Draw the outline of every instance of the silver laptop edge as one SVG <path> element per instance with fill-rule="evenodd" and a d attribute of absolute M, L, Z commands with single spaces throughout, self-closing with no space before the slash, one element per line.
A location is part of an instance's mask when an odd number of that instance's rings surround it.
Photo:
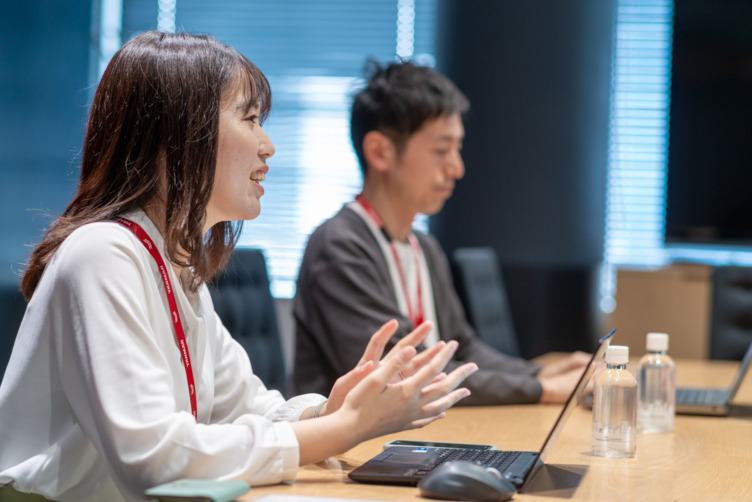
<path fill-rule="evenodd" d="M 585 392 L 588 384 L 596 369 L 598 362 L 603 358 L 612 338 L 617 329 L 614 329 L 599 340 L 599 344 L 588 365 L 581 376 L 571 395 L 564 405 L 554 425 L 550 431 L 541 448 L 537 459 L 533 468 L 529 470 L 524 479 L 521 486 L 524 486 L 527 481 L 531 479 L 544 463 L 549 453 L 565 425 L 569 417 L 579 402 Z"/>
<path fill-rule="evenodd" d="M 734 398 L 742 383 L 752 361 L 752 342 L 746 352 L 731 384 L 726 390 L 727 394 L 726 402 L 717 404 L 697 403 L 676 403 L 676 413 L 687 414 L 698 414 L 722 416 L 729 414 L 730 402 Z"/>

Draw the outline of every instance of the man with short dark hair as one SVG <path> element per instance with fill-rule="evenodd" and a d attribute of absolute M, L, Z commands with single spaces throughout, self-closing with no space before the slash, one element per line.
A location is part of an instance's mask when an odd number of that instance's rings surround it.
<path fill-rule="evenodd" d="M 541 367 L 520 358 L 504 355 L 481 341 L 470 327 L 454 288 L 446 256 L 434 238 L 413 230 L 413 221 L 418 213 L 432 215 L 440 211 L 464 172 L 461 150 L 464 137 L 463 117 L 469 108 L 469 102 L 450 80 L 430 68 L 406 62 L 389 64 L 386 68 L 372 62 L 366 87 L 355 95 L 351 111 L 351 138 L 363 172 L 363 191 L 311 234 L 300 269 L 294 306 L 296 325 L 296 350 L 293 381 L 296 392 L 320 392 L 332 387 L 335 380 L 357 364 L 368 339 L 364 336 L 391 318 L 397 319 L 400 327 L 390 342 L 395 343 L 423 321 L 432 321 L 436 327 L 425 343 L 430 345 L 442 340 L 457 340 L 460 346 L 446 370 L 472 360 L 480 369 L 464 381 L 473 394 L 459 404 L 497 404 L 565 401 L 571 392 L 589 358 L 577 352 L 555 364 Z"/>

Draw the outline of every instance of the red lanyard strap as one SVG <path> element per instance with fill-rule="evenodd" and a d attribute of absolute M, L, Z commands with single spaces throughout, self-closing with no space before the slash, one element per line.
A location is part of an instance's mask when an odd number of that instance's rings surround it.
<path fill-rule="evenodd" d="M 424 315 L 422 295 L 422 286 L 420 262 L 420 246 L 415 237 L 412 233 L 408 235 L 408 240 L 411 246 L 415 262 L 415 267 L 417 278 L 417 297 L 414 306 L 410 299 L 408 292 L 407 278 L 402 266 L 399 254 L 393 241 L 387 232 L 380 218 L 370 204 L 364 199 L 362 195 L 357 195 L 356 200 L 362 207 L 376 225 L 383 233 L 390 246 L 397 269 L 402 289 L 407 307 L 407 315 L 414 328 L 424 321 Z"/>
<path fill-rule="evenodd" d="M 174 326 L 188 385 L 191 408 L 193 416 L 197 421 L 197 401 L 194 382 L 194 376 L 192 370 L 190 357 L 185 336 L 173 291 L 166 266 L 163 259 L 156 246 L 141 226 L 134 222 L 123 218 L 113 220 L 131 230 L 141 242 L 157 263 L 164 285 Z"/>

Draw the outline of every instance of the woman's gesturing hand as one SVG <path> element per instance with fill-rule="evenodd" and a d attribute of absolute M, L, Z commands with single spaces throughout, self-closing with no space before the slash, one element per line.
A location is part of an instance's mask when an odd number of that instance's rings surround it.
<path fill-rule="evenodd" d="M 343 415 L 353 415 L 353 422 L 360 431 L 360 441 L 389 433 L 407 429 L 421 427 L 443 416 L 445 411 L 461 399 L 469 395 L 469 390 L 457 386 L 478 368 L 474 363 L 464 364 L 448 374 L 443 373 L 443 369 L 453 356 L 457 347 L 457 341 L 446 343 L 441 343 L 416 355 L 416 350 L 409 342 L 396 347 L 380 362 L 379 366 L 370 370 L 346 395 L 340 409 Z M 368 365 L 373 367 L 373 361 L 366 361 Z"/>
<path fill-rule="evenodd" d="M 371 338 L 358 365 L 351 371 L 337 380 L 327 401 L 320 411 L 320 419 L 296 421 L 292 425 L 299 442 L 300 464 L 312 463 L 343 452 L 365 440 L 401 430 L 422 427 L 444 416 L 447 409 L 471 393 L 465 388 L 458 388 L 459 384 L 478 368 L 474 363 L 467 363 L 446 374 L 443 370 L 457 349 L 457 341 L 441 342 L 418 353 L 415 347 L 420 344 L 433 326 L 430 322 L 422 324 L 399 342 L 382 358 L 386 344 L 397 328 L 397 321 L 390 321 L 381 327 Z"/>
<path fill-rule="evenodd" d="M 422 342 L 433 327 L 433 323 L 425 322 L 403 338 L 382 358 L 383 352 L 389 340 L 399 326 L 396 320 L 390 320 L 372 335 L 362 357 L 354 369 L 341 377 L 336 381 L 330 393 L 328 401 L 324 405 L 320 412 L 322 416 L 331 413 L 339 409 L 348 393 L 361 381 L 374 370 L 395 356 L 405 347 L 417 347 Z M 416 354 L 393 378 L 393 382 L 398 382 L 414 374 L 422 367 L 433 359 L 446 344 L 442 341 L 430 348 Z"/>

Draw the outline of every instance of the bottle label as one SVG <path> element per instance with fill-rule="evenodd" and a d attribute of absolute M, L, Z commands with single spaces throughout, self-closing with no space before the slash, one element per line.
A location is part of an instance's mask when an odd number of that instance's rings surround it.
<path fill-rule="evenodd" d="M 600 446 L 625 451 L 631 451 L 635 440 L 635 431 L 629 422 L 625 421 L 620 424 L 604 424 L 596 422 L 593 423 L 593 440 L 594 446 L 600 443 Z"/>
<path fill-rule="evenodd" d="M 673 403 L 656 401 L 648 403 L 639 403 L 638 410 L 638 427 L 641 430 L 658 431 L 666 431 L 673 430 L 674 424 L 674 408 Z"/>
<path fill-rule="evenodd" d="M 608 457 L 629 457 L 634 456 L 636 444 L 637 406 L 637 383 L 631 374 L 623 370 L 615 370 L 607 369 L 596 378 L 594 389 L 594 400 L 592 430 L 592 446 L 594 455 Z"/>

